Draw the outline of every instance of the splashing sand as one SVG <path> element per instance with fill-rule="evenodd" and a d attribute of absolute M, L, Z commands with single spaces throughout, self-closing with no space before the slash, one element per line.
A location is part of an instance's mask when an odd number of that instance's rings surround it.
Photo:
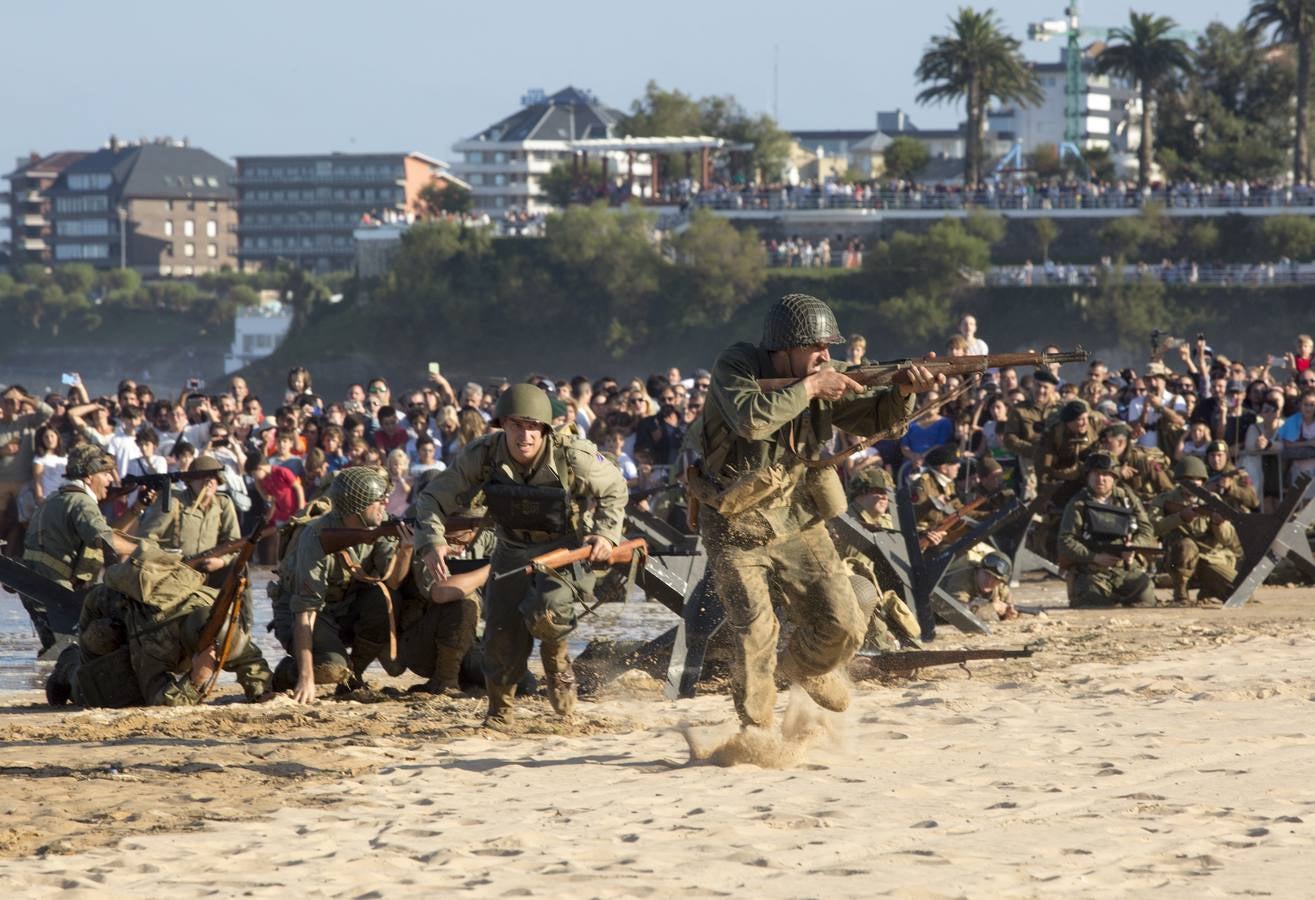
<path fill-rule="evenodd" d="M 749 765 L 778 769 L 791 768 L 801 763 L 810 748 L 824 740 L 837 747 L 844 746 L 843 716 L 820 709 L 799 687 L 792 687 L 786 709 L 779 730 L 751 726 L 732 731 L 735 725 L 698 728 L 687 724 L 680 729 L 688 744 L 691 762 L 721 766 Z"/>

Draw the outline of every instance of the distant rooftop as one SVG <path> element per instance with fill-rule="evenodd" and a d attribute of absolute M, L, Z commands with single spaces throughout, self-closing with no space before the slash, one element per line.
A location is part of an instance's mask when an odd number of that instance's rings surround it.
<path fill-rule="evenodd" d="M 86 156 L 64 169 L 66 177 L 74 175 L 108 173 L 125 197 L 176 199 L 232 199 L 235 194 L 228 182 L 234 173 L 232 166 L 204 150 L 171 142 L 162 142 L 122 145 L 112 141 L 110 145 Z"/>
<path fill-rule="evenodd" d="M 590 92 L 569 86 L 550 96 L 542 97 L 534 91 L 524 99 L 528 102 L 523 108 L 490 126 L 468 140 L 504 143 L 518 143 L 526 141 L 555 141 L 600 139 L 614 137 L 614 128 L 625 114 L 619 110 L 605 105 Z"/>

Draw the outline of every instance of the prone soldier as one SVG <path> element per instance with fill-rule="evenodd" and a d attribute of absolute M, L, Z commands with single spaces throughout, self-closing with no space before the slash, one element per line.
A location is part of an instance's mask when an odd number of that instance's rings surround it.
<path fill-rule="evenodd" d="M 988 622 L 1007 621 L 1018 617 L 1018 613 L 1012 603 L 1009 584 L 1012 574 L 1012 563 L 999 551 L 991 551 L 975 561 L 968 555 L 956 561 L 945 573 L 939 586 L 951 596 L 963 603 L 979 618 Z"/>
<path fill-rule="evenodd" d="M 1199 589 L 1198 599 L 1227 597 L 1237 576 L 1237 565 L 1243 554 L 1239 538 L 1233 525 L 1219 514 L 1202 508 L 1197 499 L 1182 488 L 1183 483 L 1204 486 L 1208 474 L 1206 464 L 1198 457 L 1186 456 L 1177 464 L 1175 473 L 1179 486 L 1156 499 L 1161 516 L 1155 525 L 1155 532 L 1164 542 L 1167 556 L 1166 565 L 1173 587 L 1173 603 L 1190 603 L 1189 587 L 1195 584 Z"/>
<path fill-rule="evenodd" d="M 70 449 L 65 475 L 66 483 L 34 511 L 25 537 L 23 559 L 27 566 L 65 588 L 81 590 L 90 585 L 104 563 L 107 551 L 117 560 L 132 553 L 136 546 L 134 542 L 116 533 L 98 508 L 115 478 L 115 460 L 96 445 L 84 444 Z M 45 604 L 38 599 L 25 596 L 21 599 L 39 635 L 43 653 L 54 645 L 56 637 L 50 627 Z"/>
<path fill-rule="evenodd" d="M 1070 605 L 1075 607 L 1112 605 L 1145 606 L 1156 605 L 1152 578 L 1135 556 L 1137 548 L 1158 549 L 1146 511 L 1130 488 L 1118 484 L 1115 460 L 1106 451 L 1095 451 L 1085 458 L 1086 483 L 1065 507 L 1058 534 L 1059 563 L 1068 573 Z"/>
<path fill-rule="evenodd" d="M 430 481 L 417 499 L 416 578 L 422 589 L 448 578 L 446 560 L 453 551 L 446 538 L 444 518 L 468 506 L 480 491 L 497 531 L 491 564 L 495 575 L 522 569 L 536 556 L 555 549 L 583 544 L 591 548 L 590 563 L 605 563 L 620 540 L 628 490 L 619 469 L 603 457 L 592 443 L 551 431 L 552 409 L 546 393 L 531 384 L 517 384 L 498 399 L 494 412 L 502 427 L 470 443 L 449 468 Z M 572 572 L 515 572 L 488 585 L 484 599 L 483 665 L 488 699 L 487 724 L 507 722 L 535 640 L 539 639 L 550 704 L 559 715 L 570 715 L 576 700 L 576 682 L 567 651 L 567 637 L 576 625 L 575 601 L 589 596 L 596 578 L 591 570 L 579 569 Z"/>

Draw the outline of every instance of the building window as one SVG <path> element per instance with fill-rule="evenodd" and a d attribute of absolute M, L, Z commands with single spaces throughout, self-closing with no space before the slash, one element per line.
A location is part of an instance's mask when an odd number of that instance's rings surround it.
<path fill-rule="evenodd" d="M 218 248 L 217 244 L 211 243 L 207 245 L 207 257 L 214 259 L 218 257 Z"/>
<path fill-rule="evenodd" d="M 172 211 L 174 207 L 173 200 L 164 200 L 164 207 L 165 211 Z"/>
<path fill-rule="evenodd" d="M 193 237 L 195 233 L 195 222 L 191 219 L 185 219 L 183 225 L 183 232 L 185 237 Z"/>
<path fill-rule="evenodd" d="M 172 220 L 165 220 L 163 224 L 163 232 L 164 236 L 169 237 L 173 236 L 174 232 L 174 228 Z"/>
<path fill-rule="evenodd" d="M 190 258 L 195 256 L 195 244 L 190 242 L 184 244 L 184 256 Z"/>
<path fill-rule="evenodd" d="M 207 203 L 208 210 L 213 212 L 218 210 L 218 201 L 212 200 Z"/>
<path fill-rule="evenodd" d="M 109 187 L 112 179 L 108 173 L 92 173 L 90 174 L 71 174 L 68 179 L 69 189 L 77 191 L 102 190 Z"/>
<path fill-rule="evenodd" d="M 63 213 L 91 213 L 108 211 L 109 206 L 107 195 L 101 194 L 82 196 L 61 196 L 56 198 L 55 205 L 56 212 Z"/>
<path fill-rule="evenodd" d="M 164 245 L 164 255 L 171 257 L 175 256 L 174 255 L 174 244 L 171 242 Z"/>
<path fill-rule="evenodd" d="M 218 232 L 216 220 L 208 220 L 206 223 L 206 236 L 211 238 L 216 237 Z"/>

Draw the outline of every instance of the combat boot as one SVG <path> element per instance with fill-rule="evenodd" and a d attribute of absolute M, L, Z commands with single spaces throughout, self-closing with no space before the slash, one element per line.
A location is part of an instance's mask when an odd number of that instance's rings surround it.
<path fill-rule="evenodd" d="M 576 704 L 577 694 L 575 675 L 567 651 L 567 646 L 565 640 L 541 642 L 541 659 L 545 670 L 547 696 L 554 711 L 559 715 L 565 717 L 571 714 Z"/>
<path fill-rule="evenodd" d="M 838 670 L 834 670 L 818 675 L 804 675 L 792 652 L 787 648 L 778 661 L 778 674 L 788 682 L 796 684 L 804 690 L 813 701 L 823 708 L 835 712 L 843 712 L 848 708 L 850 701 L 850 691 L 847 683 Z"/>
<path fill-rule="evenodd" d="M 350 653 L 350 663 L 353 675 L 364 682 L 363 676 L 366 670 L 380 655 L 386 649 L 384 644 L 357 638 L 352 645 Z"/>
<path fill-rule="evenodd" d="M 485 727 L 497 727 L 509 724 L 513 715 L 516 686 L 492 682 L 488 682 L 486 686 L 488 701 L 488 708 L 484 722 Z"/>
<path fill-rule="evenodd" d="M 457 694 L 461 692 L 459 677 L 461 664 L 464 654 L 457 648 L 440 645 L 436 647 L 436 657 L 432 676 L 425 682 L 410 688 L 410 692 L 438 694 Z"/>
<path fill-rule="evenodd" d="M 1190 605 L 1191 601 L 1188 585 L 1190 580 L 1190 573 L 1185 573 L 1179 570 L 1173 570 L 1170 574 L 1172 589 L 1172 602 L 1176 605 Z"/>

